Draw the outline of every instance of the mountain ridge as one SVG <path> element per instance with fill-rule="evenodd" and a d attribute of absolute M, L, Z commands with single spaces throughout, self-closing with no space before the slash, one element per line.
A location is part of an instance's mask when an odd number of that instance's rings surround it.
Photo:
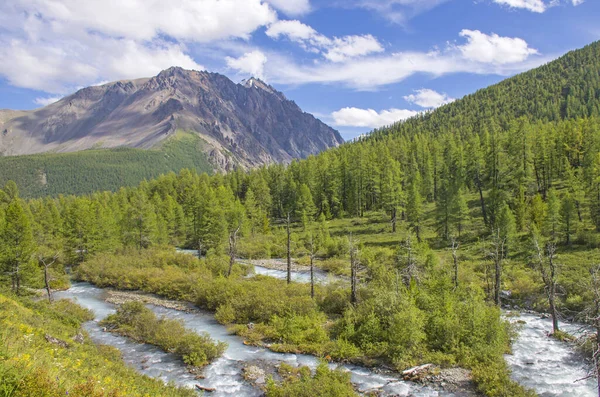
<path fill-rule="evenodd" d="M 248 168 L 276 162 L 288 162 L 295 158 L 303 158 L 344 142 L 339 133 L 311 115 L 302 111 L 295 102 L 289 100 L 281 93 L 259 79 L 251 78 L 238 85 L 225 76 L 215 73 L 171 67 L 153 77 L 118 81 L 84 88 L 50 105 L 29 111 L 0 110 L 0 153 L 7 156 L 53 152 L 60 153 L 89 149 L 125 147 L 147 149 L 154 148 L 177 130 L 194 132 L 209 143 L 204 154 L 210 158 L 221 158 L 214 164 L 216 170 L 227 171 L 237 166 Z M 223 163 L 223 155 L 230 154 L 228 162 Z"/>

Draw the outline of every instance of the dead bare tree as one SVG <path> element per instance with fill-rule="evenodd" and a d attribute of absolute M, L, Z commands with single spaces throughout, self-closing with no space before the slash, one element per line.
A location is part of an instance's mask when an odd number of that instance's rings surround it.
<path fill-rule="evenodd" d="M 492 240 L 491 251 L 488 252 L 488 256 L 492 259 L 494 266 L 494 283 L 493 287 L 494 291 L 494 300 L 495 304 L 499 307 L 501 306 L 501 288 L 502 276 L 503 262 L 505 255 L 505 247 L 506 239 L 501 237 L 499 228 L 494 234 Z"/>
<path fill-rule="evenodd" d="M 38 258 L 40 264 L 43 268 L 44 272 L 44 278 L 45 288 L 47 292 L 48 301 L 51 302 L 53 301 L 50 284 L 51 279 L 49 273 L 49 269 L 57 260 L 59 256 L 59 253 L 57 253 L 51 258 L 47 258 L 42 255 L 39 255 Z"/>
<path fill-rule="evenodd" d="M 359 252 L 357 248 L 351 233 L 349 239 L 349 252 L 350 256 L 351 276 L 351 303 L 356 305 L 357 299 L 357 277 L 359 262 L 359 257 L 358 259 Z"/>
<path fill-rule="evenodd" d="M 290 284 L 291 282 L 291 227 L 290 212 L 288 212 L 287 215 L 286 219 L 287 239 L 287 283 Z"/>
<path fill-rule="evenodd" d="M 229 257 L 230 257 L 228 273 L 228 277 L 231 275 L 233 266 L 235 262 L 235 259 L 237 255 L 237 235 L 242 225 L 238 225 L 238 226 L 234 231 L 230 232 L 229 237 Z"/>
<path fill-rule="evenodd" d="M 406 239 L 404 243 L 401 244 L 401 248 L 406 252 L 406 256 L 404 257 L 401 252 L 399 260 L 400 260 L 400 266 L 403 268 L 402 273 L 403 277 L 406 287 L 410 287 L 410 286 L 413 281 L 418 281 L 419 277 L 419 271 L 418 262 L 415 254 L 411 236 L 409 235 Z"/>
<path fill-rule="evenodd" d="M 452 248 L 451 246 L 453 261 L 453 278 L 454 288 L 457 289 L 458 287 L 459 282 L 458 278 L 459 274 L 458 251 L 460 245 L 456 240 L 455 238 L 452 238 Z"/>
<path fill-rule="evenodd" d="M 310 262 L 310 274 L 311 294 L 311 298 L 314 298 L 314 261 L 316 254 L 317 249 L 316 246 L 313 233 L 311 232 L 309 235 L 308 242 L 308 246 Z"/>
<path fill-rule="evenodd" d="M 558 315 L 556 305 L 557 275 L 557 267 L 555 262 L 556 246 L 555 242 L 549 242 L 546 244 L 545 253 L 539 244 L 538 237 L 534 235 L 533 240 L 534 247 L 536 251 L 537 267 L 542 277 L 544 284 L 545 291 L 548 301 L 550 313 L 552 317 L 553 333 L 556 334 L 559 330 Z"/>
<path fill-rule="evenodd" d="M 597 386 L 598 396 L 600 397 L 600 266 L 595 266 L 590 269 L 591 279 L 590 286 L 594 297 L 592 305 L 588 313 L 588 319 L 592 324 L 596 332 L 592 356 L 593 366 L 589 377 L 595 377 L 597 381 Z"/>
<path fill-rule="evenodd" d="M 591 324 L 595 332 L 590 336 L 584 336 L 582 339 L 582 343 L 591 342 L 592 346 L 592 352 L 591 357 L 592 365 L 586 376 L 576 381 L 586 380 L 591 378 L 595 378 L 597 383 L 597 391 L 598 397 L 600 397 L 600 266 L 595 265 L 590 270 L 590 289 L 593 295 L 593 300 L 590 306 L 587 307 L 584 313 L 585 317 L 587 323 Z"/>

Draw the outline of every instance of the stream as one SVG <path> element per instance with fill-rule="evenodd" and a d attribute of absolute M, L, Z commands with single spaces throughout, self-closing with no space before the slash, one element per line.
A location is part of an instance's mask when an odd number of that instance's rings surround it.
<path fill-rule="evenodd" d="M 105 301 L 106 291 L 87 283 L 74 283 L 69 290 L 55 293 L 56 298 L 70 299 L 95 312 L 95 320 L 85 323 L 85 328 L 94 342 L 114 346 L 120 350 L 126 363 L 145 375 L 161 379 L 166 382 L 171 381 L 180 386 L 193 387 L 197 384 L 217 389 L 212 396 L 226 396 L 247 397 L 263 395 L 261 391 L 242 379 L 242 368 L 245 362 L 263 361 L 271 363 L 285 363 L 295 366 L 308 366 L 314 369 L 318 363 L 317 357 L 307 355 L 275 353 L 263 348 L 244 345 L 239 337 L 229 334 L 226 328 L 218 323 L 210 313 L 196 312 L 191 313 L 150 305 L 149 306 L 157 315 L 182 320 L 187 328 L 200 332 L 208 332 L 212 338 L 229 343 L 223 356 L 204 369 L 203 374 L 206 379 L 196 380 L 194 375 L 188 373 L 183 362 L 173 355 L 166 353 L 151 345 L 136 343 L 125 337 L 107 332 L 103 332 L 98 322 L 115 311 L 115 306 Z M 445 396 L 450 397 L 454 394 L 440 392 L 409 382 L 405 382 L 391 376 L 379 374 L 367 368 L 349 365 L 342 366 L 350 372 L 352 381 L 361 392 L 376 389 L 382 390 L 386 395 L 424 397 Z"/>
<path fill-rule="evenodd" d="M 586 364 L 581 356 L 576 353 L 573 344 L 558 341 L 547 336 L 547 332 L 552 332 L 552 324 L 551 319 L 543 319 L 539 314 L 521 313 L 518 317 L 511 317 L 509 321 L 514 322 L 519 320 L 525 322 L 520 330 L 518 339 L 513 343 L 513 354 L 504 356 L 512 371 L 512 378 L 521 384 L 536 391 L 541 397 L 598 397 L 596 379 L 575 382 L 579 379 L 586 377 L 587 371 Z M 560 329 L 572 335 L 577 336 L 581 335 L 583 326 L 579 324 L 559 322 Z"/>

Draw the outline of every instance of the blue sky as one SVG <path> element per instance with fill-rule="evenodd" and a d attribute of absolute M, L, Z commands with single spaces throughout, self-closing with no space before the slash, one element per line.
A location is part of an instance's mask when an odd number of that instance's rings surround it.
<path fill-rule="evenodd" d="M 346 139 L 437 106 L 554 59 L 566 52 L 600 39 L 600 0 L 170 0 L 124 0 L 120 1 L 88 0 L 4 0 L 0 6 L 0 108 L 33 109 L 69 94 L 82 87 L 122 79 L 151 76 L 172 65 L 223 73 L 236 82 L 253 75 L 267 81 L 306 111 L 314 114 L 340 131 Z"/>

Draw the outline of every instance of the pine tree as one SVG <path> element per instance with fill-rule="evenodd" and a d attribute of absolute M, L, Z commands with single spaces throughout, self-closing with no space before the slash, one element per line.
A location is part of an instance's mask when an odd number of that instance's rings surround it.
<path fill-rule="evenodd" d="M 124 223 L 122 229 L 124 233 L 124 244 L 142 249 L 147 248 L 156 242 L 158 238 L 158 228 L 156 210 L 144 194 L 138 191 L 131 197 L 129 205 L 125 213 Z"/>
<path fill-rule="evenodd" d="M 309 188 L 306 184 L 302 184 L 299 190 L 295 207 L 295 217 L 301 219 L 304 230 L 306 230 L 307 224 L 314 219 L 316 209 L 311 192 Z"/>
<path fill-rule="evenodd" d="M 498 231 L 499 237 L 504 243 L 504 248 L 503 252 L 505 256 L 508 256 L 509 250 L 512 246 L 516 235 L 516 223 L 514 215 L 508 204 L 504 203 L 499 213 L 496 225 Z"/>
<path fill-rule="evenodd" d="M 0 238 L 2 242 L 2 253 L 0 257 L 4 272 L 10 276 L 13 292 L 20 293 L 24 277 L 29 272 L 36 266 L 32 262 L 34 253 L 36 248 L 31 226 L 30 222 L 26 214 L 21 201 L 18 197 L 18 190 L 13 190 L 9 195 L 11 201 L 6 210 L 4 224 Z"/>
<path fill-rule="evenodd" d="M 411 181 L 408 191 L 406 210 L 406 216 L 410 226 L 415 233 L 418 241 L 421 241 L 422 201 L 419 188 L 420 184 L 420 176 L 418 172 L 416 172 Z"/>
<path fill-rule="evenodd" d="M 562 224 L 562 231 L 565 239 L 565 243 L 569 246 L 572 242 L 571 236 L 576 229 L 577 221 L 577 210 L 575 201 L 570 194 L 571 193 L 566 192 L 563 197 L 560 212 Z"/>
<path fill-rule="evenodd" d="M 453 200 L 451 212 L 452 216 L 452 222 L 454 225 L 458 234 L 458 238 L 460 239 L 465 225 L 468 223 L 470 216 L 470 212 L 467 203 L 466 199 L 466 195 L 462 189 L 459 189 Z"/>
<path fill-rule="evenodd" d="M 551 241 L 556 241 L 557 235 L 560 227 L 561 219 L 561 201 L 556 192 L 555 189 L 549 189 L 547 197 L 546 214 L 544 225 L 544 234 L 550 237 Z"/>

